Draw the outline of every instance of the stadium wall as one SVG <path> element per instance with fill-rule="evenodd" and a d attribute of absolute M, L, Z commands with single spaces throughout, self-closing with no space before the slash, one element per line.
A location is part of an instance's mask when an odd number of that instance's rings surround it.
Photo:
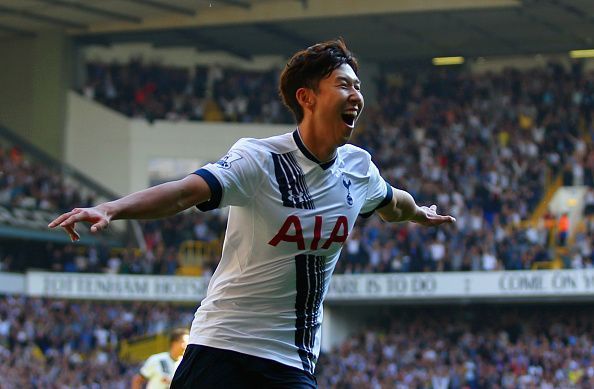
<path fill-rule="evenodd" d="M 130 149 L 130 139 L 129 120 L 122 114 L 83 98 L 74 92 L 69 92 L 68 96 L 65 147 L 65 161 L 118 194 L 123 194 L 129 191 Z"/>
<path fill-rule="evenodd" d="M 263 138 L 290 131 L 294 128 L 294 124 L 245 124 L 157 121 L 151 124 L 145 120 L 128 118 L 80 95 L 71 91 L 68 95 L 68 104 L 66 126 L 66 162 L 80 170 L 113 191 L 121 195 L 146 188 L 149 184 L 148 166 L 151 159 L 167 157 L 195 159 L 204 162 L 216 161 L 223 156 L 234 142 L 243 137 Z"/>
<path fill-rule="evenodd" d="M 71 41 L 59 31 L 48 30 L 34 38 L 7 38 L 0 41 L 1 64 L 0 79 L 0 122 L 54 157 L 62 160 L 63 152 L 64 128 L 66 101 L 66 93 L 70 84 L 72 59 Z"/>

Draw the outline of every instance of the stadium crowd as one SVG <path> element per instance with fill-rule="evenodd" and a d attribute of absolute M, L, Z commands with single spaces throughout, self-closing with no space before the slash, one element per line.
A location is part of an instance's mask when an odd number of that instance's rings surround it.
<path fill-rule="evenodd" d="M 189 327 L 193 317 L 193 308 L 143 302 L 133 303 L 78 301 L 32 298 L 21 296 L 0 296 L 0 387 L 6 388 L 129 388 L 131 378 L 137 371 L 138 365 L 124 362 L 119 356 L 120 340 L 157 334 L 181 326 Z"/>
<path fill-rule="evenodd" d="M 543 224 L 526 228 L 517 228 L 520 222 L 530 217 L 553 176 L 562 174 L 564 184 L 594 186 L 594 149 L 588 139 L 594 102 L 594 74 L 584 74 L 577 65 L 568 70 L 556 64 L 539 70 L 521 71 L 510 69 L 498 74 L 475 75 L 448 71 L 395 77 L 386 75 L 379 83 L 378 105 L 367 109 L 364 128 L 356 132 L 355 143 L 370 151 L 389 181 L 408 190 L 421 202 L 437 201 L 439 208 L 456 215 L 458 222 L 452 227 L 436 230 L 423 230 L 410 225 L 385 225 L 376 218 L 360 223 L 350 237 L 336 271 L 345 273 L 470 270 L 530 269 L 536 262 L 552 260 L 556 253 L 549 249 L 550 228 Z M 592 267 L 591 228 L 586 228 L 579 237 L 580 244 L 569 253 L 574 260 L 565 258 L 565 267 Z M 226 91 L 233 91 L 234 86 L 230 84 Z M 222 233 L 211 230 L 215 237 Z"/>
<path fill-rule="evenodd" d="M 547 238 L 549 231 L 544 225 L 518 229 L 520 222 L 528 219 L 542 197 L 551 178 L 562 173 L 564 185 L 594 185 L 594 150 L 592 146 L 593 130 L 591 116 L 594 111 L 594 73 L 583 74 L 578 65 L 568 71 L 556 64 L 545 68 L 522 71 L 509 69 L 501 73 L 473 74 L 437 72 L 426 75 L 412 74 L 394 78 L 387 77 L 380 82 L 379 105 L 370 109 L 364 129 L 357 132 L 355 143 L 370 151 L 388 181 L 405 188 L 421 203 L 437 202 L 438 209 L 445 209 L 458 219 L 454 226 L 437 230 L 423 230 L 410 225 L 385 225 L 373 220 L 362 226 L 347 245 L 341 272 L 527 269 L 535 262 L 549 260 L 555 254 L 548 251 Z M 584 266 L 592 267 L 592 245 L 584 243 L 580 249 Z"/>
<path fill-rule="evenodd" d="M 64 212 L 76 206 L 89 206 L 95 202 L 94 194 L 90 191 L 82 192 L 80 185 L 67 181 L 57 167 L 53 167 L 40 162 L 24 153 L 18 145 L 4 143 L 0 141 L 0 205 L 11 207 L 30 208 L 59 212 Z"/>
<path fill-rule="evenodd" d="M 209 67 L 198 66 L 190 71 L 186 68 L 145 63 L 140 59 L 135 59 L 126 64 L 93 62 L 87 64 L 87 81 L 81 91 L 84 96 L 98 101 L 130 117 L 143 118 L 152 121 L 157 119 L 168 120 L 227 121 L 249 123 L 283 123 L 290 122 L 291 118 L 283 108 L 277 94 L 276 87 L 278 72 L 273 70 L 265 72 L 245 71 L 229 69 L 214 65 Z"/>
<path fill-rule="evenodd" d="M 179 266 L 178 259 L 178 249 L 184 240 L 211 241 L 219 238 L 225 227 L 225 212 L 213 212 L 209 213 L 190 212 L 164 220 L 141 222 L 147 249 L 143 252 L 131 246 L 124 249 L 115 250 L 100 243 L 96 245 L 85 246 L 38 241 L 28 242 L 0 237 L 0 271 L 24 271 L 29 267 L 68 272 L 99 272 L 141 274 L 174 274 Z M 13 213 L 15 209 L 28 210 L 32 209 L 45 211 L 55 214 L 67 211 L 75 207 L 85 207 L 94 205 L 96 196 L 92 190 L 85 188 L 74 180 L 67 180 L 59 168 L 40 162 L 33 156 L 23 152 L 19 146 L 0 141 L 0 206 Z M 7 220 L 18 216 L 3 212 L 0 224 L 11 225 L 13 221 Z M 212 268 L 214 264 L 206 263 Z"/>
<path fill-rule="evenodd" d="M 379 82 L 378 104 L 368 107 L 353 141 L 371 152 L 382 173 L 393 185 L 407 189 L 422 203 L 437 202 L 438 207 L 457 217 L 455 225 L 439 229 L 420 229 L 413 225 L 393 225 L 381 223 L 377 217 L 359 221 L 347 242 L 335 272 L 344 273 L 493 270 L 530 269 L 535 263 L 548 261 L 560 255 L 551 243 L 567 243 L 551 240 L 551 224 L 544 220 L 539 224 L 520 228 L 520 223 L 529 218 L 553 178 L 560 174 L 564 185 L 578 184 L 594 188 L 594 159 L 592 115 L 594 108 L 594 74 L 584 72 L 577 66 L 568 69 L 552 64 L 545 68 L 522 71 L 512 69 L 480 75 L 448 71 L 435 71 L 424 74 L 385 75 Z M 141 99 L 175 100 L 176 96 L 188 94 L 197 98 L 247 96 L 256 89 L 266 91 L 259 97 L 277 101 L 271 73 L 257 75 L 230 70 L 197 68 L 192 76 L 187 70 L 154 65 L 148 66 L 137 60 L 125 65 L 92 63 L 88 65 L 89 80 L 86 94 L 117 109 L 136 107 L 137 91 L 151 84 L 149 96 Z M 73 250 L 65 246 L 52 246 L 49 269 L 65 271 L 103 271 L 121 273 L 174 274 L 179 265 L 179 246 L 185 240 L 213 241 L 221 237 L 225 229 L 224 213 L 187 212 L 174 218 L 142 223 L 147 251 L 128 249 L 96 257 L 97 247 Z M 14 148 L 0 150 L 4 174 L 0 179 L 0 203 L 62 210 L 92 203 L 93 198 L 83 198 L 76 188 L 65 185 L 58 174 L 25 158 Z M 563 253 L 563 266 L 569 268 L 593 267 L 593 224 L 589 219 L 569 241 L 569 250 Z M 227 120 L 248 121 L 231 114 Z M 209 261 L 206 272 L 211 272 L 216 263 Z M 126 112 L 134 117 L 139 111 L 135 108 Z M 590 194 L 590 210 L 594 205 L 594 194 Z M 72 261 L 73 251 L 80 254 Z M 263 118 L 252 115 L 255 121 Z"/>
<path fill-rule="evenodd" d="M 201 274 L 212 274 L 217 264 L 215 257 L 220 247 L 218 234 L 223 231 L 226 220 L 226 212 L 213 212 L 206 214 L 192 212 L 188 215 L 181 215 L 161 221 L 149 221 L 141 223 L 146 247 L 144 251 L 132 244 L 122 248 L 110 246 L 100 235 L 94 244 L 86 245 L 40 241 L 29 241 L 25 243 L 22 239 L 0 238 L 0 271 L 23 272 L 31 268 L 49 271 L 64 272 L 131 274 L 175 275 L 180 267 L 180 249 L 185 241 L 211 243 L 216 249 L 203 261 Z"/>
<path fill-rule="evenodd" d="M 591 318 L 594 313 L 589 305 L 549 306 L 526 305 L 506 307 L 488 305 L 457 307 L 392 307 L 378 310 L 369 325 L 320 357 L 316 373 L 320 388 L 473 388 L 591 388 L 594 384 L 594 329 Z M 159 333 L 180 326 L 188 326 L 193 317 L 193 308 L 166 304 L 76 301 L 3 295 L 0 299 L 0 374 L 3 388 L 43 387 L 48 388 L 126 388 L 139 366 L 119 359 L 120 340 Z"/>
<path fill-rule="evenodd" d="M 560 255 L 553 247 L 568 246 L 562 255 L 564 268 L 593 268 L 594 216 L 594 73 L 585 74 L 576 62 L 569 70 L 555 64 L 525 72 L 513 69 L 481 75 L 444 71 L 421 74 L 384 75 L 378 82 L 378 105 L 369 107 L 353 142 L 370 151 L 388 181 L 411 192 L 421 204 L 434 203 L 457 218 L 457 223 L 445 228 L 425 230 L 412 224 L 392 225 L 382 223 L 377 216 L 359 221 L 346 243 L 336 273 L 520 270 Z M 520 306 L 392 307 L 375 313 L 372 324 L 320 356 L 316 374 L 320 388 L 541 388 L 594 388 L 594 313 L 590 305 L 538 306 L 524 304 Z M 76 301 L 0 295 L 0 388 L 127 388 L 139 366 L 119 359 L 120 340 L 159 333 L 191 323 L 195 309 L 171 304 Z M 133 61 L 127 64 L 88 63 L 87 80 L 80 93 L 132 118 L 175 120 L 290 123 L 291 119 L 276 96 L 277 72 L 246 72 L 218 67 L 185 69 Z M 44 266 L 53 271 L 134 274 L 175 274 L 180 265 L 178 251 L 185 240 L 212 242 L 220 238 L 225 228 L 225 212 L 200 213 L 193 210 L 165 220 L 141 222 L 145 251 L 132 246 L 116 250 L 102 243 L 89 246 L 43 242 Z M 94 204 L 94 196 L 69 183 L 57 170 L 29 158 L 16 146 L 0 146 L 0 206 L 61 211 Z M 588 185 L 584 221 L 571 238 L 554 234 L 558 216 L 547 214 L 539 224 L 524 226 L 555 176 L 560 175 L 564 185 Z M 0 271 L 24 270 L 27 264 L 13 259 L 18 245 L 0 247 Z M 216 265 L 214 259 L 206 264 L 208 275 Z"/>
<path fill-rule="evenodd" d="M 390 308 L 391 313 L 374 317 L 382 325 L 372 326 L 347 339 L 328 353 L 322 355 L 317 370 L 319 388 L 367 388 L 371 389 L 390 388 L 476 389 L 481 388 L 594 388 L 594 330 L 591 319 L 593 312 L 591 306 L 528 306 L 512 308 L 485 306 L 481 307 L 413 308 Z"/>

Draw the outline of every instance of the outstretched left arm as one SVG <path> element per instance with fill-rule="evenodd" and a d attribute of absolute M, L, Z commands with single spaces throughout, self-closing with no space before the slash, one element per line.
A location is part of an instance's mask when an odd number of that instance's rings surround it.
<path fill-rule="evenodd" d="M 418 206 L 412 196 L 406 191 L 393 188 L 393 196 L 392 201 L 383 207 L 378 209 L 377 212 L 384 221 L 393 222 L 398 222 L 411 221 L 426 226 L 437 226 L 446 223 L 452 223 L 456 221 L 454 217 L 447 215 L 439 215 L 436 211 L 436 204 L 430 207 L 422 206 Z"/>

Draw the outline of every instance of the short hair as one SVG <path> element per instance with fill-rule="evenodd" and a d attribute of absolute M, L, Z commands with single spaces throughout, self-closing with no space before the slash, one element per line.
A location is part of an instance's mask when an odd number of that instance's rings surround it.
<path fill-rule="evenodd" d="M 297 123 L 301 123 L 304 115 L 303 109 L 296 98 L 296 93 L 299 88 L 306 87 L 316 91 L 320 80 L 328 76 L 337 68 L 344 64 L 349 64 L 354 71 L 358 76 L 358 62 L 354 55 L 350 52 L 342 38 L 337 38 L 339 39 L 322 42 L 295 53 L 287 63 L 281 74 L 280 79 L 279 92 L 285 105 L 293 112 Z"/>
<path fill-rule="evenodd" d="M 184 335 L 189 335 L 189 330 L 186 328 L 177 328 L 172 330 L 169 337 L 170 343 L 176 342 L 182 340 Z"/>

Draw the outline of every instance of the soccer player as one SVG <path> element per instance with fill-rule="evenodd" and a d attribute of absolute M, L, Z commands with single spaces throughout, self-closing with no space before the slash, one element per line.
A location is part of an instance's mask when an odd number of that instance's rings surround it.
<path fill-rule="evenodd" d="M 131 389 L 140 389 L 145 387 L 145 383 L 147 389 L 164 389 L 169 388 L 175 371 L 180 361 L 187 346 L 189 338 L 189 331 L 184 328 L 173 329 L 170 335 L 170 346 L 168 351 L 152 355 L 145 362 L 138 373 L 133 377 Z"/>
<path fill-rule="evenodd" d="M 428 227 L 456 221 L 452 216 L 436 214 L 436 207 L 418 206 L 410 194 L 385 182 L 367 152 L 347 143 L 364 106 L 356 60 L 341 39 L 320 43 L 298 52 L 290 59 L 281 75 L 280 92 L 284 102 L 294 113 L 298 126 L 293 132 L 265 139 L 240 139 L 220 161 L 205 166 L 181 180 L 162 184 L 92 208 L 78 208 L 55 219 L 49 226 L 64 228 L 73 240 L 80 238 L 74 227 L 77 222 L 90 222 L 92 233 L 106 228 L 112 219 L 167 217 L 195 205 L 202 211 L 231 206 L 221 261 L 211 279 L 206 296 L 197 311 L 191 328 L 189 346 L 171 384 L 176 388 L 216 387 L 315 388 L 317 384 L 313 375 L 320 348 L 320 328 L 323 316 L 322 305 L 340 251 L 358 216 L 367 216 L 376 211 L 384 221 L 395 222 L 411 221 Z"/>

